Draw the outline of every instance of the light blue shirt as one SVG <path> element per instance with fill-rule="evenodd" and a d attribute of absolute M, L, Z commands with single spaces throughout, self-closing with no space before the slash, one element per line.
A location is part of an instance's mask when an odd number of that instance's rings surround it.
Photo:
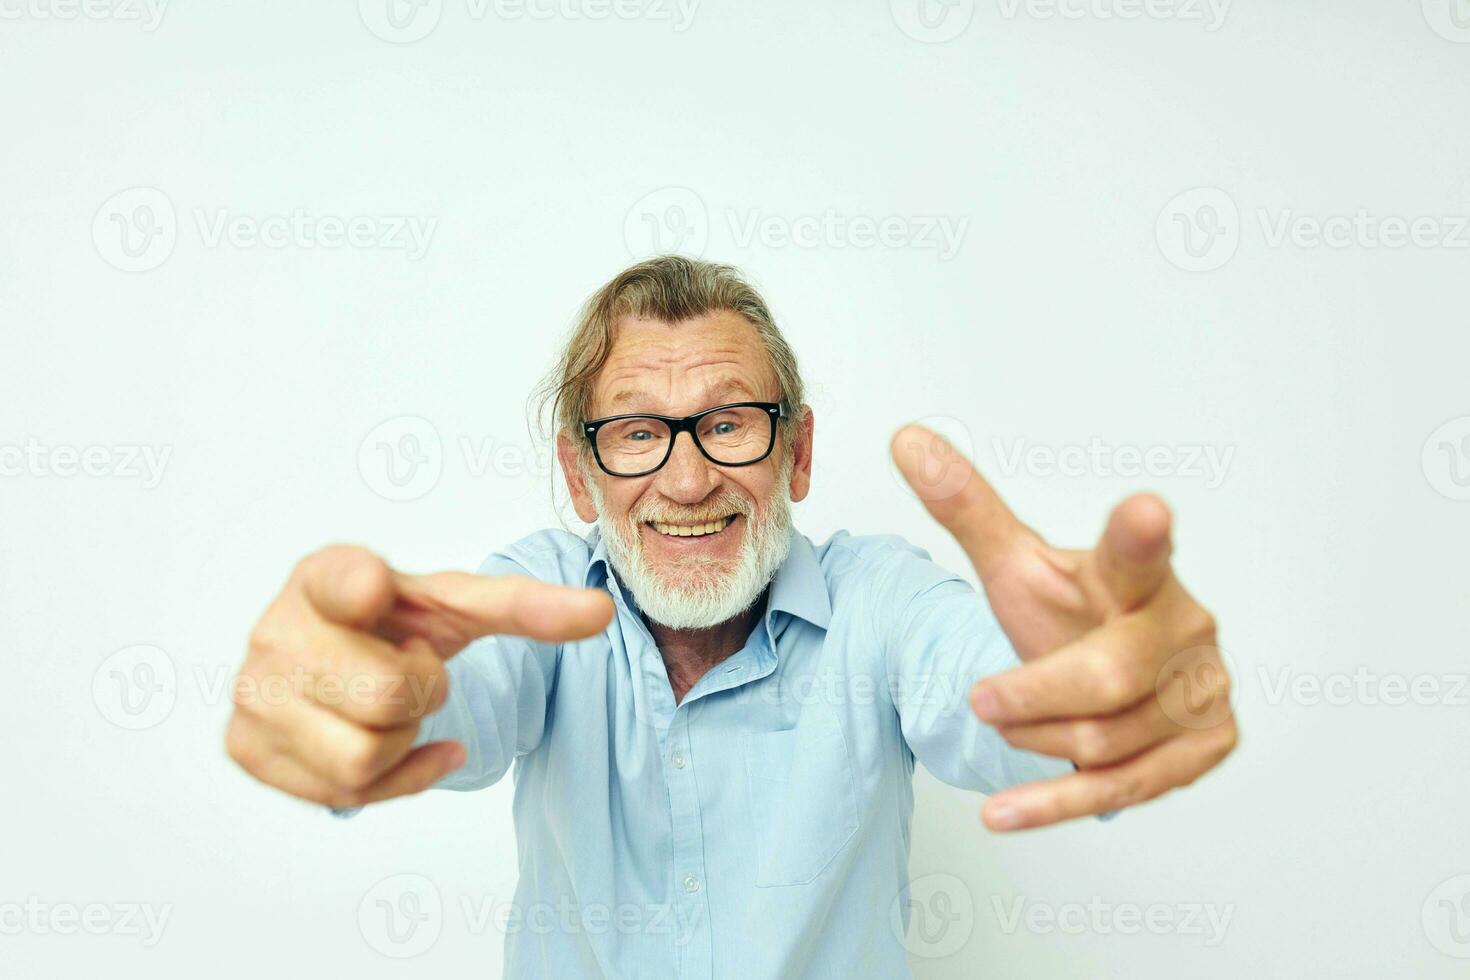
<path fill-rule="evenodd" d="M 816 548 L 799 533 L 772 583 L 763 615 L 740 650 L 714 667 L 676 704 L 661 656 L 630 595 L 621 589 L 599 538 L 550 529 L 525 539 L 482 564 L 482 575 L 525 574 L 547 582 L 608 589 L 617 615 L 601 635 L 559 646 L 506 636 L 478 640 L 450 662 L 450 698 L 424 725 L 418 741 L 457 739 L 468 748 L 467 764 L 438 785 L 462 791 L 490 786 L 515 765 L 514 811 L 520 877 L 506 931 L 507 978 L 764 980 L 780 978 L 908 978 L 904 940 L 914 761 L 952 785 L 985 792 L 1070 771 L 1070 764 L 1013 749 L 968 709 L 968 691 L 978 679 L 1017 666 L 1016 654 L 987 606 L 969 585 L 899 538 L 836 535 Z"/>

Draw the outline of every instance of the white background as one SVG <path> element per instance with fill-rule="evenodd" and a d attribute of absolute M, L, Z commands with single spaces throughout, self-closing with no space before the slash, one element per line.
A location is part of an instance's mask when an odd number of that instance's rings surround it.
<path fill-rule="evenodd" d="M 964 557 L 891 476 L 886 438 L 904 420 L 945 415 L 1020 514 L 1055 542 L 1090 544 L 1117 499 L 1152 488 L 1175 506 L 1179 574 L 1215 613 L 1237 670 L 1242 747 L 1200 784 L 1118 818 L 1003 838 L 978 824 L 979 800 L 921 775 L 912 867 L 926 911 L 950 914 L 936 943 L 913 941 L 917 977 L 1461 977 L 1470 948 L 1466 762 L 1470 512 L 1470 337 L 1465 303 L 1470 234 L 1452 219 L 1470 213 L 1470 9 L 1463 0 L 1318 0 L 1209 10 L 1155 1 L 1141 18 L 1103 0 L 1052 9 L 991 0 L 928 8 L 928 29 L 909 2 L 703 2 L 686 25 L 670 4 L 631 18 L 443 0 L 395 35 L 379 3 L 173 3 L 154 24 L 107 0 L 80 17 L 38 0 L 0 0 L 0 606 L 7 695 L 1 703 L 0 908 L 42 907 L 40 926 L 0 915 L 0 973 L 13 977 L 132 976 L 498 976 L 503 935 L 477 913 L 510 900 L 514 862 L 509 782 L 475 795 L 440 793 L 379 806 L 347 824 L 251 782 L 224 757 L 225 693 L 251 624 L 299 556 L 332 540 L 363 542 L 407 570 L 471 568 L 494 547 L 555 521 L 548 469 L 526 432 L 525 401 L 582 298 L 636 255 L 674 246 L 740 265 L 763 289 L 801 357 L 817 419 L 815 489 L 797 516 L 806 534 L 899 532 L 959 569 Z M 298 210 L 311 218 L 436 221 L 426 250 L 316 245 L 302 233 L 273 248 L 210 237 L 220 215 L 246 226 Z M 1154 477 L 1004 465 L 1015 446 L 1083 447 L 1229 452 L 1223 481 L 1184 466 Z M 1368 223 L 1436 219 L 1437 244 L 1386 248 L 1356 230 L 1338 247 L 1275 235 L 1279 223 L 1358 215 Z M 383 934 L 377 899 L 406 883 L 441 898 L 408 962 Z M 888 246 L 829 231 L 795 244 L 777 235 L 830 212 L 846 221 L 899 219 Z M 427 427 L 420 483 L 394 487 L 377 446 Z M 1124 935 L 1107 910 L 1153 907 L 1175 925 Z M 102 935 L 58 935 L 65 911 L 106 906 Z M 921 233 L 930 218 L 968 223 L 953 255 Z M 122 920 L 128 905 L 169 915 L 156 943 Z M 1393 704 L 1393 680 L 1437 688 L 1429 703 Z M 1230 917 L 1222 937 L 1189 916 L 1192 905 Z M 170 454 L 153 481 L 128 446 Z M 1044 916 L 1090 905 L 1104 910 L 1047 930 Z M 89 477 L 64 449 L 94 450 Z M 135 220 L 130 257 L 118 222 Z"/>

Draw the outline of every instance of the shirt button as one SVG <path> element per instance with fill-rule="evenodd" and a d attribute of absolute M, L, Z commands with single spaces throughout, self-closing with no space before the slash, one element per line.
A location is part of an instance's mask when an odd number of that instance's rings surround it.
<path fill-rule="evenodd" d="M 698 892 L 700 888 L 700 882 L 699 878 L 692 874 L 686 876 L 683 881 L 683 886 L 686 892 L 692 894 Z"/>
<path fill-rule="evenodd" d="M 675 752 L 670 760 L 675 769 L 684 769 L 686 764 L 686 758 L 682 752 Z"/>

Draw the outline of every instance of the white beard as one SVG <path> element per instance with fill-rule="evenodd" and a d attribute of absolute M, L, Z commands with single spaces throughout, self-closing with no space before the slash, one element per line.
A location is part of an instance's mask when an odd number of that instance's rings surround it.
<path fill-rule="evenodd" d="M 669 629 L 686 630 L 709 629 L 729 621 L 748 611 L 760 598 L 790 551 L 792 528 L 789 481 L 791 467 L 788 455 L 779 467 L 776 488 L 760 516 L 751 516 L 747 500 L 728 498 L 729 505 L 746 517 L 740 550 L 733 562 L 691 555 L 659 570 L 644 553 L 639 520 L 637 513 L 624 520 L 610 518 L 595 479 L 584 470 L 586 485 L 598 512 L 597 526 L 607 546 L 610 563 L 644 615 L 650 620 Z"/>

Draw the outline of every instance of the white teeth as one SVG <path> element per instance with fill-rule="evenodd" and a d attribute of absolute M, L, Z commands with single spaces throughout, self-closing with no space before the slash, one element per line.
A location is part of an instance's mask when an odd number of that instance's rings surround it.
<path fill-rule="evenodd" d="M 671 536 L 701 536 L 718 532 L 724 529 L 733 520 L 733 516 L 695 525 L 686 525 L 668 524 L 655 521 L 650 523 L 653 528 L 660 533 Z"/>

